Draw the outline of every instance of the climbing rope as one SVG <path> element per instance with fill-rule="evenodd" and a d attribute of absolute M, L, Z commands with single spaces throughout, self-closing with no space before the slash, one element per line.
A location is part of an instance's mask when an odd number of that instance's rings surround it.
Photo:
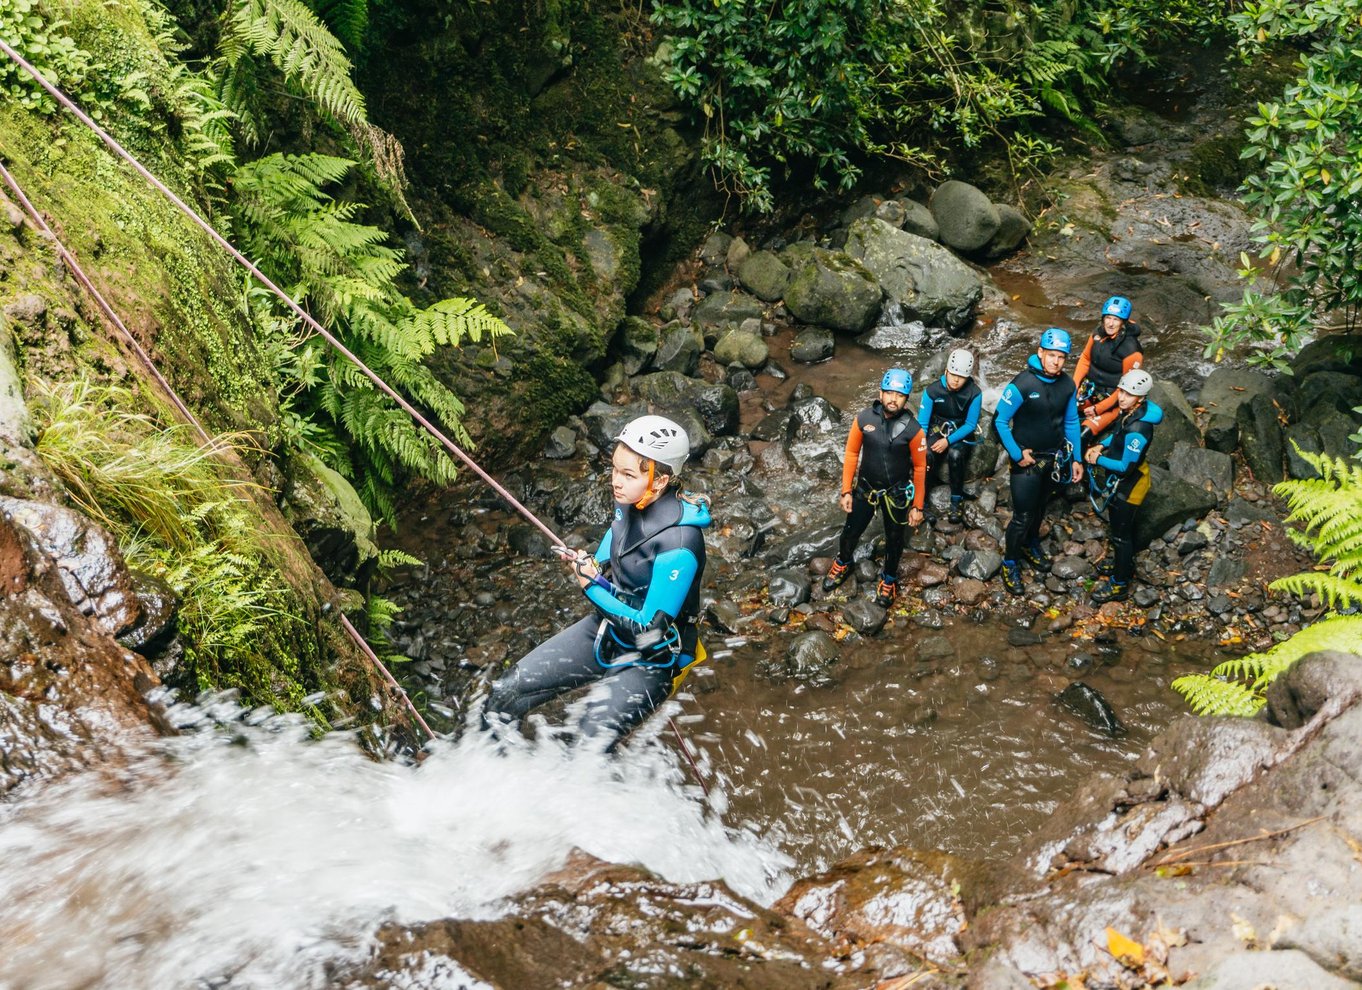
<path fill-rule="evenodd" d="M 307 326 L 343 356 L 377 388 L 391 399 L 431 436 L 487 484 L 516 511 L 549 538 L 555 547 L 565 547 L 564 541 L 446 435 L 339 340 L 148 169 L 6 42 L 0 39 L 0 50 L 93 133 L 116 155 L 127 163 L 261 284 L 278 298 Z M 343 628 L 382 673 L 386 681 L 397 690 L 408 708 L 431 739 L 435 736 L 399 684 L 381 663 L 368 644 L 343 614 L 340 618 Z M 186 405 L 177 396 L 171 399 L 201 434 L 207 435 Z M 101 308 L 112 315 L 112 310 L 82 273 L 77 279 L 101 300 Z M 115 315 L 116 322 L 148 364 L 152 361 Z M 708 789 L 683 741 L 683 751 L 707 795 Z M 153 366 L 152 372 L 158 382 L 174 397 L 174 390 Z M 670 717 L 669 722 L 679 741 L 682 737 Z M 42 228 L 59 243 L 39 217 Z M 73 256 L 61 247 L 63 260 Z"/>

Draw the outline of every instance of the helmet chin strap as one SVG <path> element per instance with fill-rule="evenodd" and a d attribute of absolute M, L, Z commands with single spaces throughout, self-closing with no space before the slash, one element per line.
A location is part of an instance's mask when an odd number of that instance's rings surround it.
<path fill-rule="evenodd" d="M 647 485 L 643 497 L 638 501 L 634 503 L 634 507 L 640 511 L 644 509 L 654 501 L 655 501 L 659 493 L 653 489 L 655 477 L 655 461 L 650 458 L 648 461 L 648 466 Z"/>

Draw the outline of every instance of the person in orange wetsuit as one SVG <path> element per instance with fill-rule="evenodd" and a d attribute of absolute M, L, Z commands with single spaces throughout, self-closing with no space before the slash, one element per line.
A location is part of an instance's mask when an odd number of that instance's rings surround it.
<path fill-rule="evenodd" d="M 1143 359 L 1139 339 L 1139 326 L 1130 320 L 1134 308 L 1128 298 L 1113 295 L 1103 304 L 1100 324 L 1088 341 L 1076 364 L 1073 376 L 1077 391 L 1077 401 L 1086 437 L 1100 436 L 1119 414 L 1114 396 L 1119 380 L 1127 372 L 1141 368 Z"/>
<path fill-rule="evenodd" d="M 892 368 L 883 376 L 878 400 L 858 414 L 850 430 L 845 453 L 839 505 L 848 514 L 840 538 L 839 551 L 821 585 L 825 592 L 835 589 L 846 579 L 856 546 L 878 508 L 883 516 L 886 540 L 882 572 L 874 596 L 877 604 L 887 609 L 896 599 L 897 572 L 906 538 L 906 529 L 922 524 L 927 460 L 926 433 L 914 417 L 904 412 L 912 386 L 912 376 L 906 369 Z"/>

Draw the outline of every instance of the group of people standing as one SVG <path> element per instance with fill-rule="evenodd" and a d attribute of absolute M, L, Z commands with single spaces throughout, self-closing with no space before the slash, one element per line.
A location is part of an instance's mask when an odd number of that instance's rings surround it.
<path fill-rule="evenodd" d="M 1041 573 L 1049 573 L 1052 563 L 1039 538 L 1046 505 L 1053 492 L 1085 480 L 1085 471 L 1100 470 L 1105 481 L 1087 478 L 1094 507 L 1108 514 L 1111 551 L 1098 562 L 1100 581 L 1090 594 L 1094 604 L 1128 599 L 1134 572 L 1134 528 L 1136 513 L 1149 488 L 1148 447 L 1163 411 L 1148 397 L 1154 381 L 1145 370 L 1130 300 L 1114 295 L 1103 305 L 1101 322 L 1085 346 L 1072 377 L 1063 372 L 1073 347 L 1069 332 L 1053 327 L 1042 332 L 1037 351 L 1004 389 L 998 403 L 993 426 L 1010 462 L 1011 518 L 1005 530 L 1001 575 L 1005 588 L 1014 595 L 1025 594 L 1022 565 Z M 885 554 L 874 600 L 886 608 L 896 599 L 898 567 L 908 528 L 923 522 L 928 478 L 944 460 L 950 489 L 948 522 L 962 522 L 967 464 L 977 433 L 983 395 L 973 376 L 975 361 L 969 350 L 955 349 L 948 355 L 945 373 L 925 388 L 916 418 L 905 415 L 913 377 L 903 368 L 890 368 L 881 381 L 879 398 L 857 416 L 847 441 L 839 500 L 846 517 L 836 556 L 823 580 L 823 591 L 832 591 L 846 579 L 858 542 L 878 508 L 885 525 Z"/>
<path fill-rule="evenodd" d="M 609 752 L 669 696 L 691 668 L 706 657 L 698 635 L 699 589 L 706 556 L 703 530 L 711 524 L 707 500 L 683 491 L 677 480 L 690 454 L 690 439 L 679 423 L 652 414 L 633 420 L 617 435 L 609 473 L 614 516 L 594 551 L 556 547 L 593 610 L 528 653 L 492 685 L 482 710 L 483 725 L 496 737 L 531 710 L 575 688 L 592 685 L 581 715 L 581 734 Z M 1037 351 L 1003 391 L 993 424 L 1011 463 L 1012 517 L 1006 529 L 1002 578 L 1009 593 L 1024 594 L 1021 566 L 1048 573 L 1051 563 L 1039 539 L 1046 500 L 1059 487 L 1084 480 L 1085 467 L 1101 469 L 1109 478 L 1102 486 L 1090 484 L 1110 516 L 1111 552 L 1099 564 L 1104 579 L 1091 593 L 1095 604 L 1128 598 L 1134 566 L 1133 525 L 1150 482 L 1145 456 L 1161 411 L 1148 397 L 1153 381 L 1144 370 L 1129 300 L 1112 297 L 1071 378 L 1063 370 L 1071 351 L 1070 334 L 1055 327 L 1042 333 Z M 835 558 L 822 583 L 829 592 L 845 581 L 858 543 L 878 510 L 885 523 L 885 552 L 874 599 L 883 607 L 893 604 L 907 529 L 922 524 L 929 476 L 944 462 L 950 490 L 948 522 L 962 523 L 968 462 L 979 427 L 982 403 L 973 354 L 962 348 L 949 352 L 944 373 L 924 389 L 916 417 L 906 412 L 914 381 L 906 369 L 892 368 L 882 376 L 878 399 L 856 416 L 847 439 L 839 498 L 846 519 Z"/>

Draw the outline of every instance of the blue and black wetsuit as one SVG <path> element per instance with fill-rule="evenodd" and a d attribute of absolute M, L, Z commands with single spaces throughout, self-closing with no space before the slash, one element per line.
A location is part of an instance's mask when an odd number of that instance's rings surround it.
<path fill-rule="evenodd" d="M 928 385 L 924 392 L 918 414 L 918 422 L 927 434 L 928 473 L 932 472 L 943 458 L 947 464 L 952 503 L 959 503 L 964 498 L 964 485 L 968 460 L 972 447 L 968 442 L 973 436 L 978 423 L 982 402 L 982 392 L 973 378 L 968 378 L 958 390 L 950 390 L 946 376 L 942 375 L 939 380 Z M 949 446 L 943 455 L 937 455 L 930 447 L 941 436 L 945 437 Z"/>
<path fill-rule="evenodd" d="M 599 680 L 602 689 L 588 698 L 581 724 L 584 736 L 598 737 L 608 751 L 663 702 L 697 656 L 699 592 L 706 557 L 703 531 L 712 521 L 706 503 L 667 493 L 642 510 L 617 504 L 613 522 L 593 555 L 603 576 L 585 588 L 585 595 L 597 610 L 532 650 L 494 684 L 483 713 L 485 719 L 520 720 L 527 712 L 570 690 Z"/>
<path fill-rule="evenodd" d="M 1016 562 L 1024 547 L 1039 546 L 1039 531 L 1046 503 L 1052 491 L 1067 482 L 1070 463 L 1080 449 L 1080 428 L 1074 381 L 1063 373 L 1053 378 L 1044 375 L 1039 356 L 1031 355 L 1026 366 L 1004 390 L 999 400 L 995 422 L 996 431 L 1011 460 L 1010 481 L 1013 515 L 1005 531 L 1005 560 Z M 1031 449 L 1035 463 L 1025 468 L 1018 466 L 1025 449 Z M 1057 471 L 1063 480 L 1057 483 L 1053 478 Z"/>
<path fill-rule="evenodd" d="M 1116 421 L 1109 432 L 1096 441 L 1103 450 L 1095 464 L 1118 478 L 1114 494 L 1107 506 L 1113 555 L 1112 580 L 1121 584 L 1128 584 L 1134 575 L 1134 525 L 1137 512 L 1149 489 L 1150 473 L 1146 459 L 1154 428 L 1163 418 L 1163 411 L 1156 403 L 1146 400 Z"/>

